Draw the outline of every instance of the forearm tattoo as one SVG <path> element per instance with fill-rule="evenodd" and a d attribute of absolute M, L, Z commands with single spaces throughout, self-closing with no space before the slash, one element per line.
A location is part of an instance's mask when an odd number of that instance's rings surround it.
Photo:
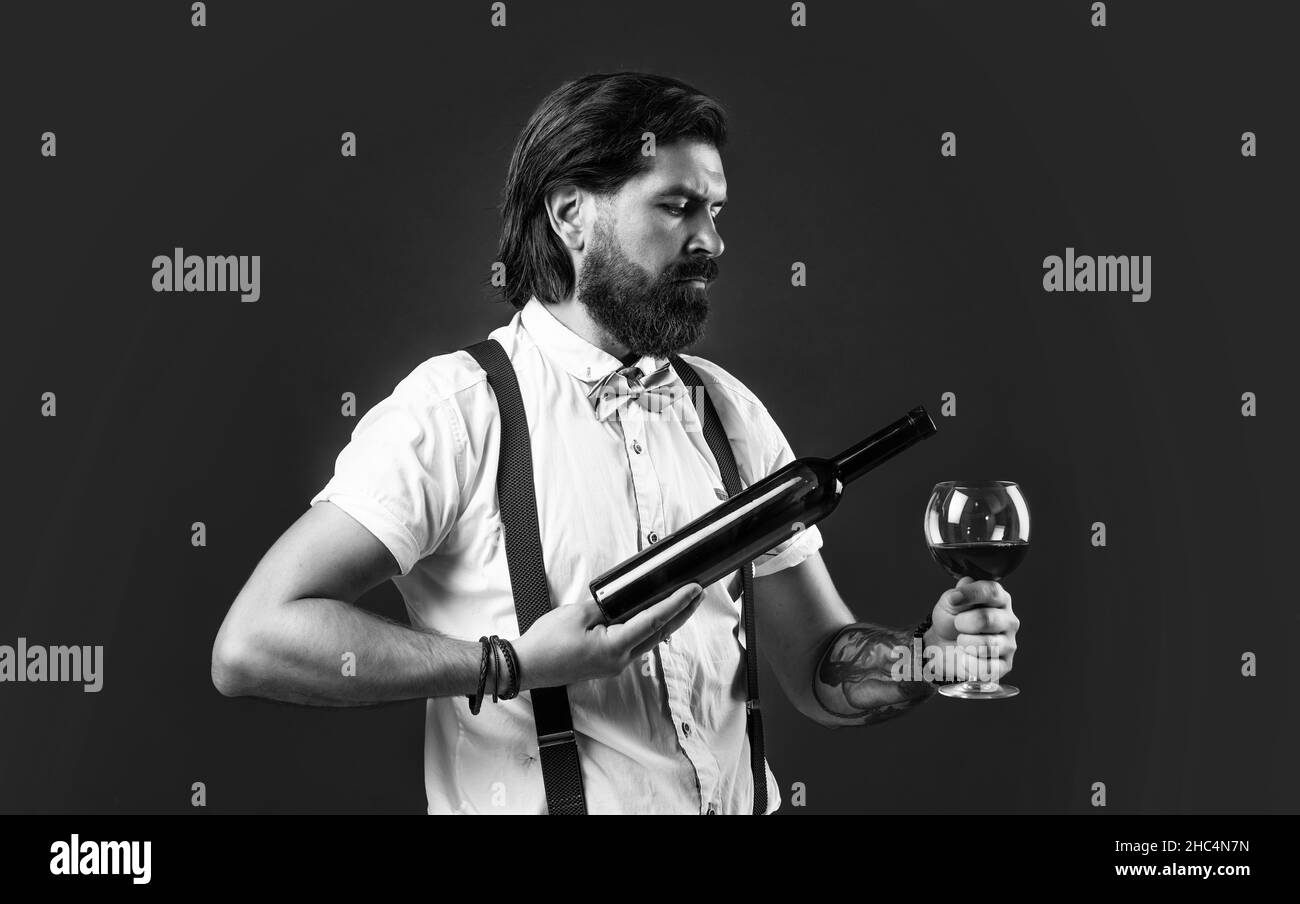
<path fill-rule="evenodd" d="M 841 719 L 853 719 L 855 724 L 869 725 L 888 720 L 908 711 L 934 694 L 936 688 L 924 681 L 896 681 L 890 672 L 895 660 L 890 653 L 897 647 L 910 647 L 913 632 L 857 622 L 840 630 L 828 644 L 814 675 L 814 696 L 824 711 Z"/>

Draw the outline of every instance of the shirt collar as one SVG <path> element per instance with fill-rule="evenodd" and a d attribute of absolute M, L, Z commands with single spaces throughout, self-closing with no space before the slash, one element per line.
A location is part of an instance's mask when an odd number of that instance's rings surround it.
<path fill-rule="evenodd" d="M 521 311 L 521 323 L 538 347 L 549 357 L 578 379 L 588 383 L 595 383 L 624 366 L 619 359 L 584 339 L 556 318 L 544 303 L 533 295 Z M 645 376 L 667 363 L 667 359 L 647 355 L 634 362 Z"/>

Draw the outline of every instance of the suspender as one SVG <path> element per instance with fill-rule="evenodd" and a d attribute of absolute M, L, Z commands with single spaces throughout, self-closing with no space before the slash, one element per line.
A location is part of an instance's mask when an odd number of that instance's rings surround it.
<path fill-rule="evenodd" d="M 520 635 L 552 607 L 540 539 L 528 424 L 513 365 L 498 342 L 488 339 L 465 348 L 483 368 L 497 399 L 501 422 L 501 443 L 497 486 L 508 564 Z M 579 761 L 566 688 L 560 687 L 531 689 L 548 812 L 557 815 L 579 815 L 587 813 Z M 764 814 L 768 803 L 761 716 L 758 695 L 757 636 L 754 621 L 753 562 L 742 568 L 742 607 L 746 642 L 747 724 L 754 784 L 754 814 Z M 736 462 L 721 422 L 697 372 L 675 354 L 670 362 L 688 387 L 699 387 L 704 437 L 716 460 L 729 496 L 742 490 Z"/>
<path fill-rule="evenodd" d="M 509 571 L 520 635 L 552 607 L 540 540 L 529 430 L 515 372 L 500 343 L 490 339 L 465 348 L 485 370 L 499 407 L 501 427 L 497 488 Z M 549 813 L 553 815 L 585 815 L 586 807 L 576 741 L 566 687 L 533 688 L 530 692 L 537 728 L 541 766 Z"/>
<path fill-rule="evenodd" d="M 762 724 L 759 700 L 757 632 L 754 613 L 755 599 L 753 579 L 753 564 L 751 560 L 742 567 L 742 608 L 746 645 L 744 654 L 747 684 L 747 729 L 750 745 L 753 780 L 753 814 L 764 815 L 767 807 L 767 787 Z M 671 355 L 671 363 L 685 384 L 692 389 L 698 387 L 704 436 L 720 470 L 727 493 L 732 497 L 742 490 L 738 470 L 730 444 L 715 408 L 697 372 L 677 355 Z M 693 400 L 697 394 L 693 391 L 689 394 Z"/>

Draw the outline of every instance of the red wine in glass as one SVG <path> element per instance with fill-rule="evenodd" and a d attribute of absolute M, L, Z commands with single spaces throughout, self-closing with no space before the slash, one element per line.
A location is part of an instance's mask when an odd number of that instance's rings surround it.
<path fill-rule="evenodd" d="M 936 485 L 926 507 L 924 529 L 927 546 L 934 560 L 957 580 L 966 575 L 976 580 L 1001 580 L 1021 564 L 1028 552 L 1030 524 L 1028 506 L 1020 486 L 1013 481 L 977 480 L 973 481 L 945 481 Z M 940 694 L 960 699 L 1002 699 L 1019 694 L 1018 688 L 995 681 L 970 681 L 939 687 Z"/>
<path fill-rule="evenodd" d="M 969 575 L 976 580 L 999 580 L 1017 568 L 1028 552 L 1029 544 L 1025 541 L 978 541 L 962 543 L 940 544 L 930 546 L 931 556 L 956 579 Z"/>

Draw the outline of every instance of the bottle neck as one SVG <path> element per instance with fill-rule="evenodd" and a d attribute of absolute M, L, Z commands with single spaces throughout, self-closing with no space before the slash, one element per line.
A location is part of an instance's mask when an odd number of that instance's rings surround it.
<path fill-rule="evenodd" d="M 864 440 L 850 447 L 832 459 L 831 463 L 839 480 L 846 485 L 921 440 L 937 432 L 933 423 L 923 407 L 916 407 L 903 417 Z"/>

